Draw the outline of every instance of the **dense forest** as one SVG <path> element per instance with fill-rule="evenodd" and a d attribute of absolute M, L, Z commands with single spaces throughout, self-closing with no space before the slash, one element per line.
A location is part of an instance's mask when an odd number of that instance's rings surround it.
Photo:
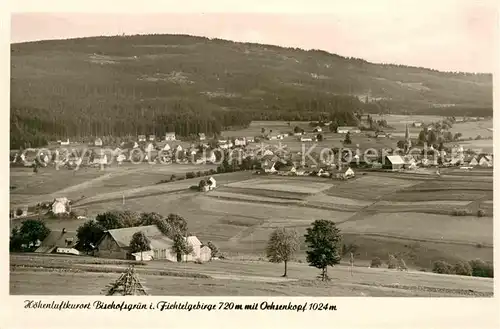
<path fill-rule="evenodd" d="M 374 64 L 359 59 L 347 58 L 317 50 L 307 51 L 296 49 L 179 35 L 147 35 L 86 38 L 13 44 L 11 48 L 11 148 L 42 146 L 49 140 L 98 136 L 135 136 L 140 133 L 161 135 L 168 131 L 174 131 L 182 137 L 202 132 L 212 135 L 233 127 L 245 127 L 253 120 L 335 120 L 342 124 L 356 124 L 355 112 L 380 113 L 407 113 L 492 116 L 492 76 L 487 74 L 447 73 L 421 68 Z"/>

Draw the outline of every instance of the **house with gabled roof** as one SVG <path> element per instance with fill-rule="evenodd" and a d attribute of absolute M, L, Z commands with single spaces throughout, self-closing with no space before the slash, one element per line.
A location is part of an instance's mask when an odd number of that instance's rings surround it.
<path fill-rule="evenodd" d="M 146 139 L 146 135 L 138 135 L 138 142 L 146 142 L 147 138 Z"/>
<path fill-rule="evenodd" d="M 151 253 L 157 257 L 154 258 L 173 261 L 177 261 L 177 255 L 172 252 L 173 241 L 161 232 L 156 225 L 132 227 L 117 229 L 107 230 L 96 245 L 95 256 L 104 258 L 121 259 L 131 259 L 135 258 L 130 251 L 130 242 L 134 234 L 138 232 L 143 232 L 145 236 L 147 236 L 151 243 Z M 142 255 L 146 254 L 146 260 L 148 256 L 144 251 Z"/>
<path fill-rule="evenodd" d="M 198 138 L 200 141 L 204 141 L 206 140 L 206 136 L 205 133 L 198 133 Z"/>
<path fill-rule="evenodd" d="M 167 132 L 165 135 L 165 141 L 174 141 L 176 140 L 176 136 L 175 132 Z"/>
<path fill-rule="evenodd" d="M 403 158 L 399 155 L 391 155 L 385 157 L 385 161 L 384 166 L 388 169 L 396 170 L 400 170 L 404 168 L 405 162 Z"/>
<path fill-rule="evenodd" d="M 55 230 L 51 231 L 47 237 L 41 242 L 39 246 L 35 251 L 37 253 L 53 253 L 68 254 L 79 255 L 80 253 L 76 248 L 78 240 L 76 231 L 67 231 L 63 228 L 62 230 Z"/>
<path fill-rule="evenodd" d="M 353 178 L 355 177 L 355 173 L 354 170 L 349 167 L 345 167 L 347 168 L 340 168 L 330 169 L 329 172 L 331 178 L 334 179 L 339 179 L 344 180 L 348 179 Z"/>

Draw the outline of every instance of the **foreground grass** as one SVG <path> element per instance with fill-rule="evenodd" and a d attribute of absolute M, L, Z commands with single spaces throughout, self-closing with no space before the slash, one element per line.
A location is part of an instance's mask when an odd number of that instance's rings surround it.
<path fill-rule="evenodd" d="M 493 294 L 493 279 L 465 277 L 416 272 L 402 272 L 384 269 L 372 269 L 356 267 L 352 276 L 347 266 L 338 266 L 329 270 L 332 281 L 326 283 L 316 280 L 319 270 L 304 264 L 294 263 L 289 264 L 289 278 L 281 278 L 283 266 L 259 261 L 229 261 L 214 261 L 202 264 L 153 261 L 136 267 L 137 271 L 152 295 L 206 296 L 215 295 L 250 296 L 406 296 L 476 296 L 487 297 Z M 115 280 L 130 262 L 102 260 L 89 257 L 63 256 L 45 256 L 18 254 L 12 254 L 11 259 L 10 284 L 10 294 L 99 295 L 108 284 Z"/>

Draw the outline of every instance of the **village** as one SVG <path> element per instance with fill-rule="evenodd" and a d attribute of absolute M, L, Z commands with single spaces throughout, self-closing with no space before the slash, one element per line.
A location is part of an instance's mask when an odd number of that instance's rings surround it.
<path fill-rule="evenodd" d="M 365 126 L 331 128 L 332 122 L 309 123 L 307 127 L 301 128 L 297 126 L 291 132 L 283 133 L 262 128 L 261 134 L 252 137 L 208 138 L 203 134 L 198 134 L 196 141 L 180 141 L 172 131 L 160 139 L 153 135 L 139 135 L 135 141 L 125 141 L 116 146 L 97 137 L 89 148 L 89 155 L 74 149 L 68 152 L 74 145 L 69 140 L 58 141 L 52 152 L 45 150 L 37 157 L 34 151 L 13 154 L 11 165 L 32 168 L 35 175 L 51 166 L 61 170 L 72 170 L 77 174 L 79 169 L 95 167 L 99 170 L 115 166 L 126 166 L 128 162 L 137 165 L 180 165 L 195 164 L 199 170 L 168 178 L 159 182 L 159 184 L 205 177 L 189 188 L 206 193 L 216 190 L 218 186 L 216 175 L 236 171 L 247 171 L 262 178 L 266 176 L 310 176 L 337 181 L 346 181 L 371 172 L 400 173 L 438 177 L 442 169 L 455 168 L 464 172 L 482 168 L 491 168 L 493 164 L 493 154 L 464 149 L 458 138 L 447 138 L 445 147 L 443 142 L 450 126 L 460 120 L 447 118 L 441 122 L 424 125 L 420 122 L 405 123 L 404 138 L 400 139 L 381 129 L 367 131 Z M 77 237 L 77 230 L 54 230 L 42 241 L 34 241 L 30 247 L 37 253 L 53 254 L 92 255 L 99 258 L 174 261 L 205 262 L 218 258 L 207 242 L 201 242 L 196 235 L 181 237 L 190 251 L 187 255 L 173 249 L 175 243 L 172 236 L 168 237 L 154 225 L 146 225 L 105 230 L 101 238 L 83 252 Z M 13 221 L 29 218 L 52 218 L 82 221 L 91 219 L 72 210 L 72 205 L 78 205 L 82 200 L 71 200 L 65 196 L 60 196 L 51 201 L 47 201 L 12 209 L 10 216 Z M 362 135 L 365 139 L 386 140 L 395 145 L 370 153 L 357 144 L 353 145 L 353 140 Z M 144 233 L 150 244 L 147 252 L 133 252 L 130 247 L 133 236 L 139 232 Z M 302 152 L 315 143 L 327 143 L 334 138 L 341 141 L 342 147 L 330 147 L 326 153 L 318 148 L 306 155 Z M 420 130 L 419 139 L 411 138 L 410 128 Z M 303 145 L 302 149 L 287 147 L 284 143 Z M 204 171 L 206 165 L 218 166 Z M 428 147 L 426 138 L 432 135 L 430 143 Z M 365 124 L 371 125 L 369 114 Z"/>

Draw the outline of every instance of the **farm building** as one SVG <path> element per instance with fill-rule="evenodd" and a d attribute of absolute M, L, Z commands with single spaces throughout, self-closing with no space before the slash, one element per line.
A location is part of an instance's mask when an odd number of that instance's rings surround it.
<path fill-rule="evenodd" d="M 213 190 L 217 187 L 217 185 L 216 180 L 212 177 L 211 177 L 206 180 L 204 185 L 201 186 L 201 191 L 206 192 Z"/>
<path fill-rule="evenodd" d="M 206 262 L 211 260 L 212 256 L 212 250 L 207 246 L 202 246 L 200 249 L 200 253 L 199 257 L 198 257 L 201 262 Z"/>
<path fill-rule="evenodd" d="M 284 176 L 288 175 L 292 175 L 296 173 L 296 169 L 295 166 L 291 165 L 282 165 L 277 169 L 277 173 L 280 175 Z"/>
<path fill-rule="evenodd" d="M 205 141 L 206 139 L 206 137 L 204 133 L 199 133 L 198 135 L 198 139 L 201 141 Z"/>
<path fill-rule="evenodd" d="M 307 136 L 301 136 L 300 139 L 301 142 L 311 142 L 314 140 L 311 137 Z"/>
<path fill-rule="evenodd" d="M 246 137 L 247 144 L 248 143 L 254 143 L 255 141 L 254 137 Z"/>
<path fill-rule="evenodd" d="M 313 132 L 317 133 L 318 132 L 322 132 L 322 128 L 320 126 L 316 126 L 313 131 Z"/>
<path fill-rule="evenodd" d="M 384 162 L 385 167 L 394 170 L 399 170 L 404 168 L 405 162 L 403 158 L 399 155 L 394 155 L 390 156 L 386 156 L 385 159 L 385 164 Z"/>
<path fill-rule="evenodd" d="M 247 143 L 245 138 L 236 138 L 234 141 L 234 145 L 237 146 L 245 146 Z"/>
<path fill-rule="evenodd" d="M 156 140 L 156 136 L 154 135 L 149 135 L 148 140 L 152 142 L 154 142 Z"/>
<path fill-rule="evenodd" d="M 173 241 L 166 236 L 154 225 L 147 226 L 144 226 L 107 230 L 97 244 L 95 254 L 98 257 L 120 259 L 128 259 L 135 258 L 130 252 L 130 242 L 134 233 L 141 231 L 148 237 L 151 243 L 151 252 L 149 253 L 143 252 L 143 259 L 151 259 L 150 253 L 157 259 L 163 259 L 173 261 L 177 261 L 177 255 L 173 254 L 171 250 L 173 243 Z"/>
<path fill-rule="evenodd" d="M 353 170 L 349 167 L 346 169 L 333 169 L 329 171 L 330 177 L 333 179 L 349 179 L 355 177 L 355 174 Z"/>
<path fill-rule="evenodd" d="M 97 138 L 96 140 L 95 138 L 94 145 L 97 146 L 102 146 L 103 144 L 103 142 L 101 138 Z"/>
<path fill-rule="evenodd" d="M 413 127 L 419 128 L 417 127 L 422 127 L 422 122 L 413 122 L 412 126 L 413 124 Z"/>
<path fill-rule="evenodd" d="M 484 167 L 492 167 L 493 165 L 493 160 L 491 156 L 484 156 L 482 157 L 481 157 L 478 163 L 479 166 Z"/>
<path fill-rule="evenodd" d="M 475 157 L 469 162 L 469 166 L 478 166 L 479 164 L 479 163 L 476 157 Z"/>
<path fill-rule="evenodd" d="M 377 132 L 375 135 L 376 138 L 385 138 L 389 137 L 387 133 L 383 132 Z"/>
<path fill-rule="evenodd" d="M 146 140 L 146 135 L 139 135 L 138 138 L 138 142 L 146 142 L 147 138 Z"/>
<path fill-rule="evenodd" d="M 59 144 L 62 146 L 68 146 L 70 143 L 68 138 L 66 141 L 59 141 Z"/>
<path fill-rule="evenodd" d="M 79 251 L 76 249 L 77 241 L 77 231 L 66 231 L 64 228 L 60 231 L 51 231 L 47 237 L 41 242 L 39 247 L 34 251 L 37 253 L 56 253 L 67 254 L 80 255 Z"/>
<path fill-rule="evenodd" d="M 174 141 L 176 140 L 176 136 L 175 132 L 167 132 L 165 135 L 165 140 L 168 141 Z"/>
<path fill-rule="evenodd" d="M 70 202 L 67 198 L 63 197 L 64 198 L 56 198 L 53 203 L 52 202 L 51 209 L 52 213 L 57 214 L 64 214 L 69 212 L 70 210 Z"/>
<path fill-rule="evenodd" d="M 187 255 L 183 255 L 182 260 L 186 262 L 199 260 L 200 258 L 201 252 L 201 248 L 202 244 L 199 239 L 195 236 L 190 236 L 184 239 L 186 239 L 188 243 L 188 244 L 192 246 L 193 250 L 193 252 L 192 253 Z"/>
<path fill-rule="evenodd" d="M 171 149 L 170 145 L 167 143 L 166 143 L 163 148 L 162 150 L 165 151 L 170 151 Z"/>
<path fill-rule="evenodd" d="M 359 128 L 355 127 L 343 126 L 345 127 L 338 127 L 337 129 L 337 133 L 341 134 L 354 133 L 361 133 L 361 132 Z"/>

